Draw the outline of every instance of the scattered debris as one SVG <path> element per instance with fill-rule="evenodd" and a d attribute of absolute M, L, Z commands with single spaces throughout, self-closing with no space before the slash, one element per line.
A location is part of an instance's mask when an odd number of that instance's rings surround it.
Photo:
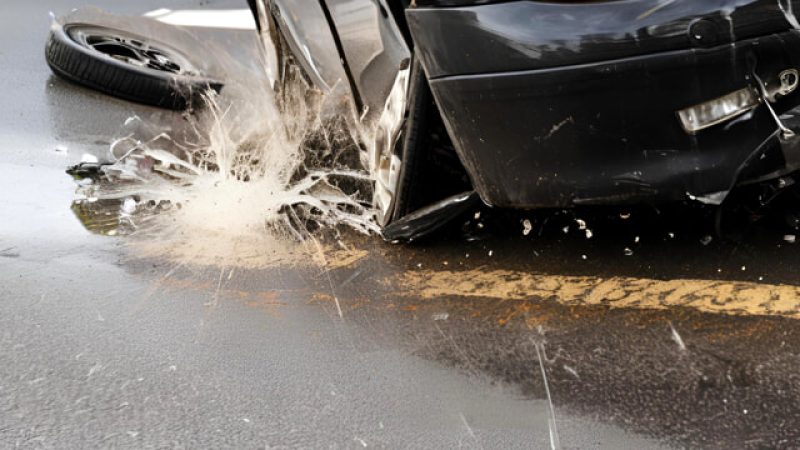
<path fill-rule="evenodd" d="M 629 248 L 626 247 L 624 250 L 624 255 L 627 256 L 631 256 L 633 255 L 633 251 Z"/>
<path fill-rule="evenodd" d="M 622 213 L 624 214 L 620 214 L 620 218 L 624 220 L 630 219 L 631 215 L 630 213 Z"/>
<path fill-rule="evenodd" d="M 435 313 L 433 316 L 433 320 L 436 321 L 443 321 L 448 319 L 449 317 L 449 313 L 445 312 L 441 312 L 443 313 Z"/>
<path fill-rule="evenodd" d="M 580 219 L 576 219 L 576 221 L 580 230 L 585 230 L 587 227 L 585 221 L 584 221 Z"/>
<path fill-rule="evenodd" d="M 796 240 L 796 235 L 785 235 L 783 238 L 784 241 L 791 244 L 794 244 Z"/>
<path fill-rule="evenodd" d="M 587 239 L 591 239 L 593 236 L 593 232 L 591 230 L 587 229 L 586 228 L 585 233 Z"/>
<path fill-rule="evenodd" d="M 532 228 L 532 224 L 531 224 L 530 220 L 526 219 L 523 222 L 523 228 L 524 226 L 523 235 L 527 236 L 531 232 Z"/>
<path fill-rule="evenodd" d="M 711 243 L 713 239 L 712 236 L 708 235 L 705 235 L 701 240 L 702 245 L 706 246 Z"/>

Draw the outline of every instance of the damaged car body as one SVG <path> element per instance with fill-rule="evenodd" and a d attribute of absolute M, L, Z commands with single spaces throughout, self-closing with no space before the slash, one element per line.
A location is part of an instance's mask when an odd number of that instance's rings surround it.
<path fill-rule="evenodd" d="M 800 0 L 662 0 L 554 1 L 418 0 L 412 3 L 388 0 L 250 0 L 269 58 L 279 59 L 290 53 L 313 86 L 323 91 L 342 85 L 350 97 L 355 117 L 378 124 L 370 159 L 380 226 L 386 227 L 416 211 L 451 207 L 472 188 L 489 207 L 528 208 L 646 204 L 691 199 L 720 205 L 734 186 L 776 179 L 800 169 L 800 74 L 800 26 L 794 12 L 800 10 Z M 425 172 L 429 153 L 449 154 L 465 171 L 468 184 L 439 190 L 429 188 L 459 177 L 446 163 L 417 177 L 408 172 Z M 422 137 L 439 134 L 429 123 L 439 121 L 448 143 Z"/>

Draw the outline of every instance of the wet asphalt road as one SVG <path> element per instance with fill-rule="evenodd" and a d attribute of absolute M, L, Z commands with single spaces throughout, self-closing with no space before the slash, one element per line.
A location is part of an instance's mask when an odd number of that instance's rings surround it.
<path fill-rule="evenodd" d="M 76 5 L 54 2 L 17 2 L 0 12 L 0 73 L 6 87 L 0 92 L 0 297 L 0 448 L 223 448 L 242 449 L 371 448 L 580 449 L 699 448 L 800 449 L 800 367 L 798 263 L 796 248 L 783 240 L 788 231 L 777 212 L 746 232 L 739 242 L 706 239 L 715 233 L 707 212 L 693 209 L 605 210 L 510 214 L 488 211 L 464 219 L 446 235 L 411 247 L 392 246 L 374 238 L 346 235 L 347 250 L 330 251 L 327 266 L 258 268 L 176 264 L 167 259 L 140 257 L 121 240 L 87 232 L 70 209 L 76 186 L 63 170 L 87 152 L 102 155 L 127 118 L 135 113 L 154 124 L 171 124 L 175 115 L 109 98 L 52 77 L 42 55 L 51 10 L 59 14 Z M 235 48 L 239 58 L 246 58 L 252 34 L 202 31 L 197 33 Z M 164 6 L 163 2 L 108 1 L 98 6 L 113 12 L 137 14 Z M 244 1 L 172 1 L 168 8 L 239 8 Z M 583 220 L 594 235 L 589 240 L 576 219 Z M 531 233 L 523 235 L 525 219 L 531 222 Z"/>

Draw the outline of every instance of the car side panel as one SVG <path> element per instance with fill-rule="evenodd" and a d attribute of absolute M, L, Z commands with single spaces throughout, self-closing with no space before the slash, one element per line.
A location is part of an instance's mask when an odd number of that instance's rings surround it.
<path fill-rule="evenodd" d="M 344 53 L 345 62 L 348 66 L 363 105 L 367 110 L 367 118 L 377 118 L 385 105 L 386 100 L 402 64 L 410 59 L 410 52 L 389 8 L 384 0 L 324 0 L 332 18 Z"/>
<path fill-rule="evenodd" d="M 318 0 L 255 0 L 262 3 L 265 8 L 271 12 L 291 51 L 314 85 L 324 92 L 329 92 L 335 87 L 339 89 L 348 89 L 349 81 L 342 66 L 338 50 L 335 45 L 335 41 L 324 12 Z M 259 24 L 262 29 L 265 25 Z"/>

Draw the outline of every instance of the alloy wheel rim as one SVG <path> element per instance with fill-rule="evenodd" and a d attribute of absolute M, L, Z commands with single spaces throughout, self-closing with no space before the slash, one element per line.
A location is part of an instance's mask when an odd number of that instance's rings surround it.
<path fill-rule="evenodd" d="M 132 66 L 151 69 L 178 75 L 191 75 L 197 73 L 190 61 L 178 52 L 160 44 L 125 32 L 98 27 L 73 27 L 68 30 L 69 36 L 75 41 L 96 52 L 116 60 L 123 62 Z"/>

